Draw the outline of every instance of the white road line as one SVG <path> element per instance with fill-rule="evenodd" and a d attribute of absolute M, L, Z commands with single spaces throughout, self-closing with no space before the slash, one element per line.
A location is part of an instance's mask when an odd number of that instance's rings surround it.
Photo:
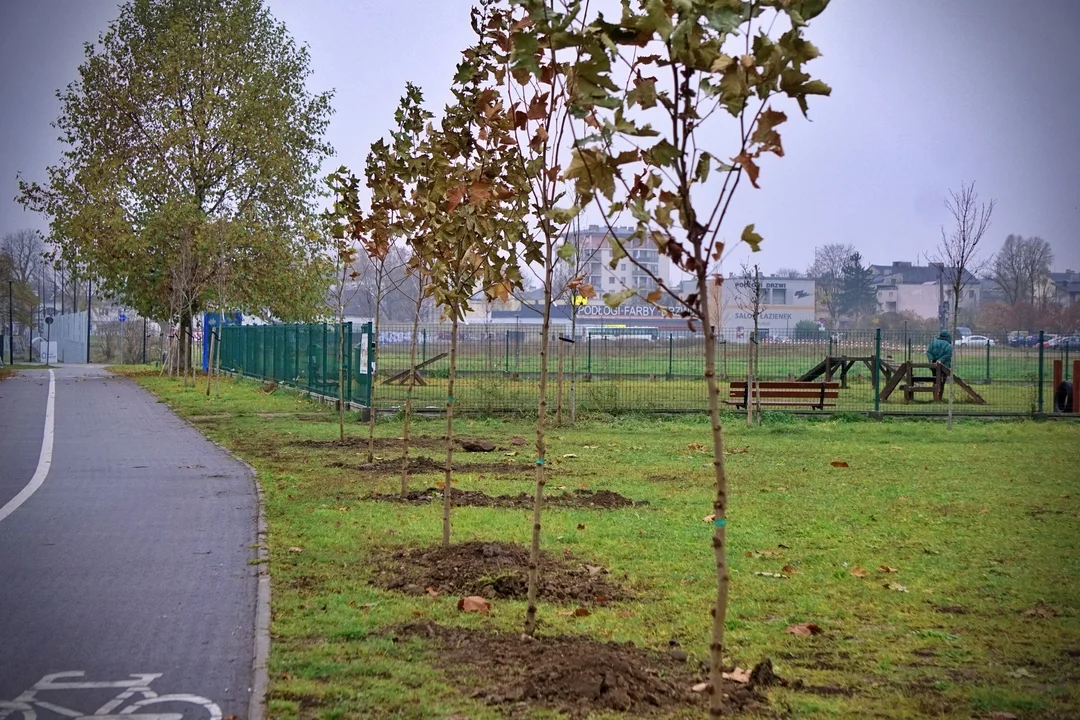
<path fill-rule="evenodd" d="M 49 370 L 49 388 L 45 418 L 43 440 L 36 470 L 30 481 L 19 493 L 0 509 L 0 522 L 21 506 L 44 482 L 51 467 L 54 436 L 55 377 L 53 370 Z"/>

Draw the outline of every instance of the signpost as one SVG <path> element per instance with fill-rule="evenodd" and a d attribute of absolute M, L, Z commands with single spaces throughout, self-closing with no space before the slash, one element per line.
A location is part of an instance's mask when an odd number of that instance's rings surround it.
<path fill-rule="evenodd" d="M 52 356 L 53 355 L 51 345 L 51 325 L 53 322 L 53 316 L 46 316 L 45 321 L 47 328 L 47 336 L 45 348 L 46 352 L 46 367 L 48 367 L 53 359 Z"/>
<path fill-rule="evenodd" d="M 119 314 L 119 322 L 121 323 L 120 330 L 120 365 L 124 364 L 123 354 L 124 352 L 124 324 L 126 321 L 126 314 L 122 309 Z"/>

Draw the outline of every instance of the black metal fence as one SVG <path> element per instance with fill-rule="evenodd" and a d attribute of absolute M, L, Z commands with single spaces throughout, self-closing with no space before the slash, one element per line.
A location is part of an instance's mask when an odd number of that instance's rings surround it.
<path fill-rule="evenodd" d="M 755 381 L 788 383 L 833 381 L 839 386 L 825 411 L 894 414 L 945 414 L 948 390 L 934 392 L 935 370 L 927 364 L 926 348 L 936 333 L 912 333 L 870 330 L 764 339 L 755 344 L 742 332 L 723 332 L 716 346 L 717 373 L 728 410 L 742 412 L 739 391 L 729 392 L 731 382 L 746 381 L 751 358 L 755 354 Z M 549 360 L 549 407 L 553 413 L 613 413 L 633 411 L 700 412 L 708 409 L 704 376 L 704 335 L 699 332 L 620 327 L 580 327 L 552 326 Z M 1054 412 L 1054 363 L 1058 360 L 1063 378 L 1072 380 L 1080 349 L 1066 342 L 1053 347 L 1035 338 L 995 336 L 956 341 L 952 358 L 954 415 L 1030 415 Z M 459 329 L 455 406 L 461 412 L 520 412 L 535 409 L 540 361 L 540 329 L 535 325 L 468 324 Z M 338 334 L 331 325 L 233 327 L 223 334 L 223 367 L 336 397 Z M 379 329 L 372 401 L 375 407 L 390 411 L 402 407 L 409 385 L 411 325 L 389 325 Z M 416 408 L 439 411 L 444 407 L 450 337 L 448 325 L 428 325 L 419 329 L 416 352 L 417 383 L 411 390 Z M 354 357 L 358 352 L 350 326 L 340 336 L 350 350 L 344 353 L 351 398 L 355 397 Z M 822 412 L 807 405 L 787 403 L 780 409 L 797 412 Z"/>

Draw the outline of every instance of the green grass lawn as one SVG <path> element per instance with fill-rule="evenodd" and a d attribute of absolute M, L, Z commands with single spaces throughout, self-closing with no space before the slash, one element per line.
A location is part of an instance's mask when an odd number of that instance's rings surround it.
<path fill-rule="evenodd" d="M 1080 480 L 1077 464 L 1080 424 L 1059 422 L 959 422 L 951 433 L 939 421 L 813 422 L 773 414 L 765 426 L 750 429 L 736 417 L 727 423 L 727 444 L 747 452 L 729 455 L 731 577 L 727 654 L 743 668 L 769 656 L 782 676 L 813 688 L 770 690 L 771 712 L 791 717 L 904 718 L 935 716 L 970 718 L 1006 711 L 1022 718 L 1076 718 L 1080 713 Z M 364 496 L 394 491 L 400 480 L 333 467 L 363 462 L 360 447 L 301 447 L 293 441 L 336 438 L 335 414 L 281 389 L 267 396 L 256 383 L 222 381 L 220 399 L 148 374 L 137 381 L 256 468 L 265 493 L 273 600 L 269 712 L 271 718 L 497 718 L 504 711 L 484 705 L 453 684 L 423 642 L 392 643 L 381 631 L 392 625 L 420 620 L 501 631 L 519 631 L 524 619 L 524 602 L 497 601 L 490 616 L 460 614 L 454 597 L 406 597 L 371 587 L 369 557 L 379 547 L 435 545 L 441 533 L 441 508 L 370 502 Z M 713 491 L 708 457 L 693 444 L 710 442 L 704 417 L 597 417 L 550 431 L 551 487 L 611 489 L 650 505 L 619 510 L 551 510 L 545 515 L 543 545 L 556 553 L 564 549 L 610 569 L 636 596 L 578 617 L 542 602 L 540 634 L 584 634 L 665 651 L 674 637 L 696 662 L 707 658 L 710 600 L 715 589 L 708 515 Z M 514 456 L 461 454 L 456 487 L 494 494 L 530 492 L 530 457 L 528 445 Z M 528 542 L 532 520 L 521 510 L 458 508 L 454 514 L 454 538 Z M 507 445 L 513 435 L 533 438 L 529 421 L 470 418 L 457 423 L 457 432 Z M 787 625 L 806 621 L 819 623 L 824 633 L 804 639 L 785 632 Z M 506 473 L 470 472 L 468 463 L 497 461 L 512 465 Z M 439 436 L 443 421 L 420 421 L 414 434 Z M 402 425 L 388 421 L 379 425 L 379 436 L 396 437 Z M 784 579 L 755 575 L 788 566 L 796 571 Z M 415 476 L 413 488 L 428 487 L 439 477 Z M 351 420 L 346 432 L 363 436 L 367 429 Z M 672 717 L 703 717 L 703 708 Z M 540 710 L 515 717 L 551 717 Z"/>

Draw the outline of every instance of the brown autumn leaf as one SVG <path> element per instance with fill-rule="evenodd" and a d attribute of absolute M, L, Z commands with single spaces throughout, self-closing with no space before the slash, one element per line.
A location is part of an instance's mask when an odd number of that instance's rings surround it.
<path fill-rule="evenodd" d="M 788 626 L 785 630 L 785 632 L 801 637 L 807 637 L 822 633 L 823 629 L 814 622 L 805 622 Z"/>
<path fill-rule="evenodd" d="M 577 527 L 578 530 L 584 530 L 586 529 L 586 525 L 584 524 L 578 524 Z"/>
<path fill-rule="evenodd" d="M 491 610 L 491 603 L 485 598 L 478 596 L 467 596 L 459 599 L 458 606 L 459 611 L 466 612 L 478 612 L 486 614 Z"/>
<path fill-rule="evenodd" d="M 428 586 L 426 589 L 427 594 L 432 597 L 435 598 L 439 597 L 439 593 L 437 589 L 432 586 Z"/>
<path fill-rule="evenodd" d="M 857 565 L 849 571 L 852 576 L 859 578 L 866 578 L 869 573 L 864 569 Z"/>
<path fill-rule="evenodd" d="M 849 464 L 844 461 L 831 461 L 830 465 L 837 468 L 848 468 Z"/>
<path fill-rule="evenodd" d="M 1046 619 L 1056 617 L 1057 613 L 1051 608 L 1040 602 L 1031 608 L 1023 611 L 1022 615 L 1029 617 L 1037 617 Z"/>
<path fill-rule="evenodd" d="M 632 612 L 627 610 L 617 611 L 616 614 L 617 616 L 624 619 L 632 617 Z"/>
<path fill-rule="evenodd" d="M 465 186 L 462 184 L 453 187 L 447 191 L 445 197 L 447 201 L 447 212 L 452 214 L 464 197 L 465 190 Z"/>
<path fill-rule="evenodd" d="M 711 683 L 707 682 L 703 682 L 695 684 L 691 688 L 692 692 L 699 693 L 704 693 L 711 690 Z"/>
<path fill-rule="evenodd" d="M 303 548 L 297 546 L 293 546 L 288 548 L 288 551 L 294 553 L 301 553 L 303 552 Z"/>
<path fill-rule="evenodd" d="M 742 448 L 734 448 L 725 450 L 724 454 L 727 455 L 740 454 L 744 454 L 749 452 L 749 447 L 744 447 Z"/>
<path fill-rule="evenodd" d="M 693 442 L 687 445 L 687 450 L 694 452 L 706 452 L 705 446 L 701 443 Z"/>
<path fill-rule="evenodd" d="M 723 672 L 722 675 L 723 678 L 739 684 L 746 684 L 750 682 L 751 676 L 750 671 L 736 666 L 731 673 Z"/>
<path fill-rule="evenodd" d="M 599 604 L 605 604 L 609 602 L 610 598 L 604 595 L 598 595 L 593 599 Z"/>
<path fill-rule="evenodd" d="M 574 616 L 579 617 L 586 617 L 591 615 L 591 612 L 587 608 L 583 607 L 579 607 L 574 610 Z"/>
<path fill-rule="evenodd" d="M 884 573 L 898 573 L 898 568 L 893 567 L 885 565 L 879 565 L 878 570 Z"/>
<path fill-rule="evenodd" d="M 890 590 L 900 592 L 908 592 L 908 589 L 904 585 L 894 582 L 883 584 L 883 587 Z"/>
<path fill-rule="evenodd" d="M 716 518 L 715 513 L 706 516 L 702 518 L 702 522 L 706 523 L 710 523 L 714 522 Z"/>
<path fill-rule="evenodd" d="M 781 568 L 781 573 L 793 574 L 797 574 L 798 570 L 789 563 Z"/>

